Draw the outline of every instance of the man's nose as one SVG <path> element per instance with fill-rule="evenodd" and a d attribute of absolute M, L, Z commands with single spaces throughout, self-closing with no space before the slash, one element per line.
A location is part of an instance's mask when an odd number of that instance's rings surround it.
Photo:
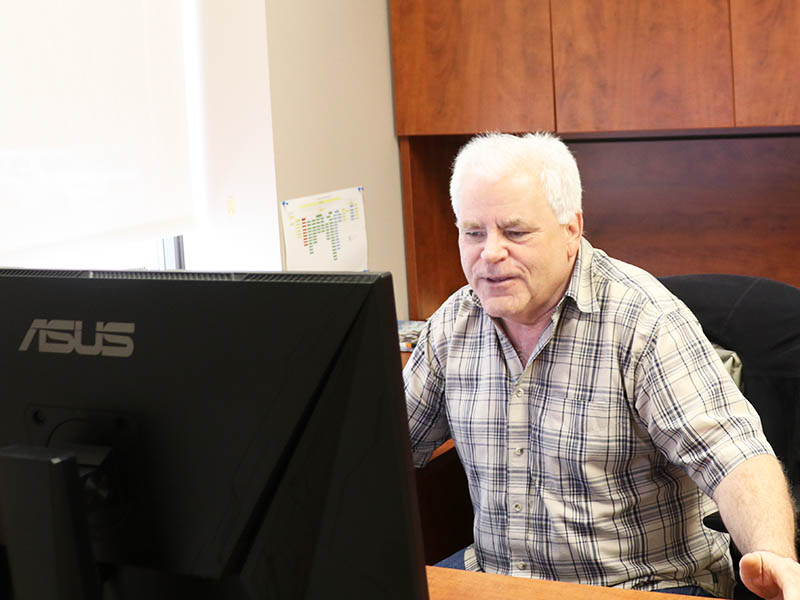
<path fill-rule="evenodd" d="M 504 259 L 508 256 L 508 252 L 504 242 L 503 237 L 496 232 L 487 232 L 484 245 L 481 254 L 481 258 L 486 262 L 493 263 L 498 262 Z"/>

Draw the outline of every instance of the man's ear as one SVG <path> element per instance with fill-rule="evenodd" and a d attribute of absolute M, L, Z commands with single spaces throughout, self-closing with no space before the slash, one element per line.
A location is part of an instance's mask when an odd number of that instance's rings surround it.
<path fill-rule="evenodd" d="M 577 254 L 580 246 L 580 242 L 583 232 L 583 216 L 582 211 L 578 211 L 570 222 L 564 225 L 567 244 L 568 257 L 571 261 Z"/>

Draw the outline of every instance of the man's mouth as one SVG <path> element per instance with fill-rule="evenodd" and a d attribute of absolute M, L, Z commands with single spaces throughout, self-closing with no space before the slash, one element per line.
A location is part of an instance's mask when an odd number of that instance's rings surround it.
<path fill-rule="evenodd" d="M 496 276 L 486 276 L 482 278 L 490 284 L 497 284 L 509 281 L 514 278 L 510 277 Z"/>

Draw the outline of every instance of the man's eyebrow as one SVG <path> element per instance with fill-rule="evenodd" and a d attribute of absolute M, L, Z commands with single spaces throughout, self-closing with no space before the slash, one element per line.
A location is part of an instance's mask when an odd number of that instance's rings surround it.
<path fill-rule="evenodd" d="M 466 220 L 464 221 L 457 221 L 456 226 L 460 229 L 477 229 L 482 226 L 476 221 Z"/>
<path fill-rule="evenodd" d="M 523 228 L 532 230 L 537 228 L 536 226 L 521 218 L 512 218 L 507 220 L 498 222 L 498 227 L 502 229 L 519 228 Z M 468 220 L 456 221 L 456 227 L 460 229 L 480 229 L 483 227 L 478 221 Z"/>
<path fill-rule="evenodd" d="M 499 227 L 503 229 L 516 228 L 520 228 L 533 229 L 534 225 L 531 224 L 521 218 L 514 218 L 498 223 Z"/>

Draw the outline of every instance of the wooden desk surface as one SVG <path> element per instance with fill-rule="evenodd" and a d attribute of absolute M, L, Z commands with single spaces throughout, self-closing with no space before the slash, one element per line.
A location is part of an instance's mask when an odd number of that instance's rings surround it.
<path fill-rule="evenodd" d="M 676 600 L 691 597 L 681 595 L 646 592 L 583 585 L 568 583 L 526 579 L 492 574 L 471 572 L 428 566 L 426 570 L 430 600 L 528 600 L 532 599 L 539 600 Z"/>

